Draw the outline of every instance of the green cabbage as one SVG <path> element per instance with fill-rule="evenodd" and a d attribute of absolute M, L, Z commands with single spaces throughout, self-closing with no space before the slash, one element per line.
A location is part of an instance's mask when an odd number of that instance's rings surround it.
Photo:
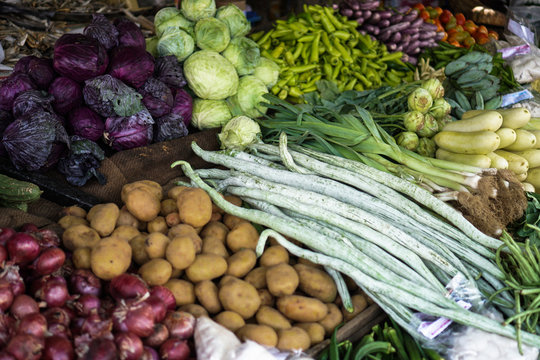
<path fill-rule="evenodd" d="M 207 100 L 196 98 L 193 102 L 193 106 L 191 124 L 197 128 L 202 130 L 203 129 L 216 128 L 222 126 L 228 122 L 233 117 L 225 100 Z"/>
<path fill-rule="evenodd" d="M 215 16 L 216 10 L 216 5 L 214 0 L 182 0 L 180 5 L 182 12 L 186 18 L 192 21 L 198 21 L 204 18 L 211 17 Z"/>
<path fill-rule="evenodd" d="M 231 37 L 239 37 L 247 35 L 251 30 L 251 25 L 242 10 L 233 4 L 228 4 L 230 5 L 223 6 L 218 9 L 216 14 L 216 18 L 226 23 L 230 31 Z"/>
<path fill-rule="evenodd" d="M 193 53 L 195 46 L 193 38 L 186 32 L 178 28 L 167 28 L 158 42 L 157 47 L 158 52 L 159 56 L 175 55 L 178 61 L 183 61 Z"/>
<path fill-rule="evenodd" d="M 247 116 L 237 116 L 227 122 L 218 136 L 222 149 L 231 149 L 244 150 L 249 145 L 259 141 L 261 134 L 261 130 L 259 124 Z"/>
<path fill-rule="evenodd" d="M 222 52 L 228 45 L 230 41 L 230 34 L 229 29 L 225 23 L 215 18 L 206 18 L 197 22 L 195 26 L 195 39 L 198 47 L 204 50 L 210 50 L 218 52 Z"/>
<path fill-rule="evenodd" d="M 252 75 L 248 75 L 240 78 L 237 94 L 228 99 L 232 112 L 234 116 L 245 115 L 254 118 L 260 117 L 260 116 L 265 114 L 267 109 L 262 103 L 266 102 L 263 95 L 269 92 L 265 84 L 258 78 Z"/>
<path fill-rule="evenodd" d="M 193 28 L 194 24 L 190 21 L 184 17 L 180 11 L 174 7 L 167 7 L 162 9 L 157 12 L 154 18 L 154 24 L 156 35 L 159 37 L 161 37 L 165 30 L 170 27 L 182 29 L 192 36 L 193 36 Z"/>
<path fill-rule="evenodd" d="M 147 51 L 155 58 L 159 56 L 158 54 L 157 45 L 159 41 L 159 38 L 156 36 L 152 37 L 150 37 L 145 39 L 146 47 L 146 51 Z"/>
<path fill-rule="evenodd" d="M 232 63 L 240 76 L 252 74 L 256 67 L 260 61 L 260 50 L 257 43 L 250 39 L 245 37 L 232 38 L 228 47 L 223 51 L 222 55 Z"/>
<path fill-rule="evenodd" d="M 189 86 L 197 96 L 203 99 L 223 100 L 235 94 L 237 91 L 239 80 L 233 65 L 225 58 L 216 52 L 208 50 L 201 50 L 188 57 L 184 63 L 184 74 Z"/>
<path fill-rule="evenodd" d="M 280 69 L 279 65 L 273 61 L 265 57 L 261 57 L 259 63 L 254 70 L 253 75 L 260 79 L 268 88 L 272 88 L 277 82 L 279 77 Z"/>

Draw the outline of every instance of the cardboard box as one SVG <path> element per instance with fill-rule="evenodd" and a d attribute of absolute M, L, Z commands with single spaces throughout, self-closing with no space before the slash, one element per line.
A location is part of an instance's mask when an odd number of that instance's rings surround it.
<path fill-rule="evenodd" d="M 242 10 L 246 10 L 246 1 L 240 1 L 222 0 L 216 0 L 216 6 L 219 7 L 230 4 L 233 4 L 240 8 Z"/>

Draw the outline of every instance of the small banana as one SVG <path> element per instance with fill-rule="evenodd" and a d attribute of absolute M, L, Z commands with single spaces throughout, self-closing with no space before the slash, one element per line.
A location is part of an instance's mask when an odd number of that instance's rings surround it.
<path fill-rule="evenodd" d="M 477 91 L 475 94 L 475 108 L 476 110 L 480 110 L 484 109 L 485 103 L 484 105 L 484 100 L 482 95 L 481 92 Z"/>
<path fill-rule="evenodd" d="M 466 96 L 459 90 L 456 90 L 454 94 L 455 97 L 461 108 L 465 111 L 471 110 L 472 108 L 470 103 Z"/>
<path fill-rule="evenodd" d="M 474 70 L 469 70 L 461 75 L 457 78 L 456 83 L 460 86 L 464 85 L 465 84 L 478 82 L 487 76 L 488 74 L 486 71 L 482 70 L 472 69 Z"/>

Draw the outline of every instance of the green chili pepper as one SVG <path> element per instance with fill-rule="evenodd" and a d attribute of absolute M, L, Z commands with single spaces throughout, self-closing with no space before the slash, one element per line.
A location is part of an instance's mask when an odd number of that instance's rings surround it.
<path fill-rule="evenodd" d="M 277 47 L 272 50 L 271 55 L 274 58 L 280 58 L 281 54 L 284 52 L 285 48 L 285 45 L 282 41 Z"/>
<path fill-rule="evenodd" d="M 341 81 L 339 82 L 337 83 L 339 84 L 337 84 L 339 92 L 343 92 L 345 89 L 345 87 L 346 83 Z"/>
<path fill-rule="evenodd" d="M 320 21 L 323 27 L 328 33 L 332 33 L 336 31 L 336 29 L 332 23 L 330 21 L 327 16 L 323 13 L 319 15 L 321 19 Z"/>
<path fill-rule="evenodd" d="M 315 37 L 315 35 L 305 35 L 297 39 L 298 42 L 304 42 L 302 43 L 310 42 L 314 41 Z"/>
<path fill-rule="evenodd" d="M 340 61 L 340 57 L 338 56 L 331 56 L 329 62 L 332 66 L 336 66 Z"/>
<path fill-rule="evenodd" d="M 318 90 L 316 86 L 310 86 L 312 87 L 304 88 L 303 91 L 305 93 L 313 92 Z"/>
<path fill-rule="evenodd" d="M 403 53 L 401 52 L 396 52 L 383 56 L 380 60 L 380 62 L 391 61 L 400 59 L 403 55 Z"/>
<path fill-rule="evenodd" d="M 301 55 L 304 62 L 304 63 L 308 63 L 309 61 L 309 56 L 311 48 L 311 44 L 309 43 L 305 43 L 303 47 L 302 53 Z"/>
<path fill-rule="evenodd" d="M 302 23 L 298 22 L 294 23 L 289 24 L 289 26 L 292 30 L 297 31 L 304 33 L 308 32 L 308 27 L 304 26 Z"/>
<path fill-rule="evenodd" d="M 366 88 L 370 88 L 373 86 L 372 82 L 368 80 L 365 76 L 357 72 L 353 72 L 353 75 L 359 79 Z"/>
<path fill-rule="evenodd" d="M 276 95 L 280 92 L 281 88 L 276 85 L 272 87 L 271 90 L 272 94 Z"/>
<path fill-rule="evenodd" d="M 323 71 L 327 80 L 331 80 L 332 79 L 332 75 L 333 71 L 332 66 L 330 63 L 325 63 L 323 66 Z"/>
<path fill-rule="evenodd" d="M 321 35 L 319 31 L 315 36 L 315 38 L 312 44 L 311 54 L 310 58 L 310 62 L 314 63 L 318 63 L 319 61 L 319 44 Z"/>
<path fill-rule="evenodd" d="M 351 34 L 345 31 L 338 30 L 334 32 L 330 35 L 344 41 L 347 41 L 351 36 Z"/>
<path fill-rule="evenodd" d="M 278 96 L 281 100 L 285 100 L 287 98 L 288 92 L 284 89 L 283 89 L 279 92 Z"/>
<path fill-rule="evenodd" d="M 308 88 L 314 86 L 318 80 L 319 81 L 322 77 L 322 76 L 323 75 L 319 74 L 314 76 L 308 81 L 301 85 L 301 88 Z"/>
<path fill-rule="evenodd" d="M 303 93 L 298 87 L 291 87 L 289 91 L 289 95 L 295 97 L 300 97 L 304 94 Z"/>
<path fill-rule="evenodd" d="M 292 77 L 293 79 L 294 74 L 292 73 L 290 73 L 288 74 L 277 82 L 276 86 L 280 87 L 281 88 L 285 86 Z"/>
<path fill-rule="evenodd" d="M 316 64 L 307 64 L 309 65 L 295 66 L 290 68 L 289 70 L 294 73 L 299 73 L 315 69 L 319 66 Z"/>
<path fill-rule="evenodd" d="M 363 83 L 358 83 L 354 86 L 354 90 L 359 91 L 364 91 L 365 89 L 363 85 L 361 84 Z"/>
<path fill-rule="evenodd" d="M 264 31 L 261 31 L 254 33 L 251 35 L 251 39 L 256 42 L 264 36 L 265 32 Z"/>
<path fill-rule="evenodd" d="M 293 54 L 288 50 L 285 53 L 285 59 L 288 64 L 292 66 L 296 65 L 295 64 L 295 59 Z"/>
<path fill-rule="evenodd" d="M 273 33 L 274 31 L 275 30 L 271 29 L 263 36 L 257 41 L 257 44 L 260 46 L 266 42 L 270 37 Z"/>
<path fill-rule="evenodd" d="M 281 30 L 277 30 L 272 33 L 271 37 L 274 38 L 279 38 L 290 34 L 294 32 L 293 31 L 289 29 L 285 29 Z"/>
<path fill-rule="evenodd" d="M 302 72 L 298 77 L 298 82 L 300 83 L 304 83 L 309 80 L 312 76 L 312 72 L 310 71 L 305 71 L 307 72 Z"/>
<path fill-rule="evenodd" d="M 361 73 L 365 73 L 367 70 L 368 61 L 365 57 L 361 59 Z"/>
<path fill-rule="evenodd" d="M 345 47 L 342 46 L 338 39 L 335 39 L 334 47 L 340 52 L 342 57 L 344 61 L 348 63 L 352 63 L 353 61 L 353 60 L 350 54 Z"/>
<path fill-rule="evenodd" d="M 301 54 L 303 47 L 303 43 L 297 43 L 296 47 L 293 54 L 293 59 L 296 60 Z"/>
<path fill-rule="evenodd" d="M 334 16 L 334 11 L 332 8 L 328 7 L 324 7 L 323 10 L 325 14 L 328 19 L 336 29 L 341 29 L 345 26 Z"/>
<path fill-rule="evenodd" d="M 332 79 L 336 80 L 340 72 L 343 65 L 340 60 L 339 63 L 334 67 L 332 75 Z"/>

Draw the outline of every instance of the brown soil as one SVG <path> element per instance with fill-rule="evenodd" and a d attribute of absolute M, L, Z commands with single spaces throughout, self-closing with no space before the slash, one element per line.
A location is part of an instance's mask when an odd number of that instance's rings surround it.
<path fill-rule="evenodd" d="M 466 218 L 481 231 L 488 235 L 496 237 L 500 236 L 502 231 L 510 223 L 520 218 L 523 214 L 527 206 L 527 201 L 525 193 L 522 189 L 519 182 L 511 172 L 507 170 L 499 170 L 496 175 L 484 175 L 480 181 L 477 189 L 470 193 L 459 193 L 457 201 L 453 201 L 452 204 L 457 210 L 461 211 Z"/>

